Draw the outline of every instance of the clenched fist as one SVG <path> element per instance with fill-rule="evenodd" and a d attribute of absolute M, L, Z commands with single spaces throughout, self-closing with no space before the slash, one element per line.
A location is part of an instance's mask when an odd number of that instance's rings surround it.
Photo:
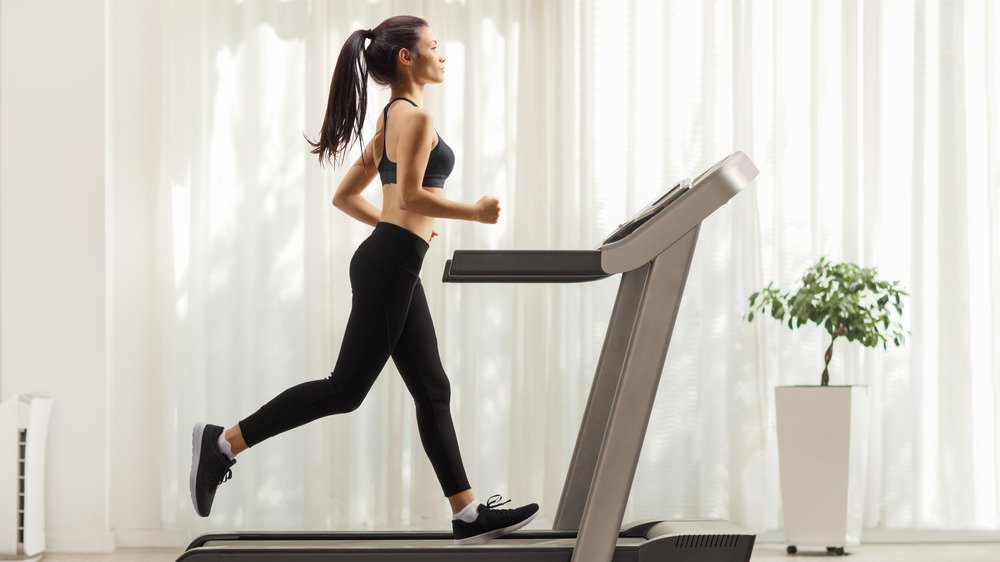
<path fill-rule="evenodd" d="M 480 200 L 475 203 L 473 220 L 477 222 L 496 224 L 498 220 L 500 211 L 499 198 L 491 196 L 483 196 Z"/>

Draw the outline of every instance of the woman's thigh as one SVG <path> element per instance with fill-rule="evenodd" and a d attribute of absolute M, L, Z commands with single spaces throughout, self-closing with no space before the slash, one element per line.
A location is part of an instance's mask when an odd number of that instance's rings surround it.
<path fill-rule="evenodd" d="M 435 331 L 425 294 L 422 285 L 418 279 L 412 293 L 408 312 L 399 337 L 391 355 L 395 364 L 412 396 L 417 400 L 447 401 L 450 397 L 450 385 L 440 357 Z"/>
<path fill-rule="evenodd" d="M 396 346 L 408 317 L 412 299 L 416 289 L 419 285 L 419 277 L 392 262 L 392 260 L 370 251 L 358 251 L 351 265 L 351 282 L 354 301 L 352 305 L 352 317 L 356 308 L 374 323 L 379 323 L 381 330 L 372 330 L 384 339 L 384 351 L 384 362 Z M 354 343 L 363 346 L 362 338 L 367 331 L 360 330 Z M 371 304 L 377 302 L 377 308 Z"/>

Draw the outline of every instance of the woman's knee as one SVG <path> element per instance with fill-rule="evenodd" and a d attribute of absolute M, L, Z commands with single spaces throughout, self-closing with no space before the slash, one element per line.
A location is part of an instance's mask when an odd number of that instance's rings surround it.
<path fill-rule="evenodd" d="M 449 406 L 451 397 L 451 386 L 447 377 L 442 375 L 441 377 L 437 378 L 431 383 L 425 385 L 426 391 L 425 402 L 424 406 L 442 407 L 446 408 Z"/>
<path fill-rule="evenodd" d="M 347 384 L 339 387 L 335 382 L 333 373 L 327 380 L 332 388 L 330 395 L 320 403 L 326 415 L 352 412 L 358 409 L 364 401 L 367 393 L 367 389 L 363 389 L 356 385 Z"/>

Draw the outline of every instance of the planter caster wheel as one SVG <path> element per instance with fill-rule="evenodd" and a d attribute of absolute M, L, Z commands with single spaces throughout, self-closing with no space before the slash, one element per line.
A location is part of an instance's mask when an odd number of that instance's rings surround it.
<path fill-rule="evenodd" d="M 795 545 L 789 545 L 786 549 L 787 553 L 790 555 L 794 555 L 797 553 L 797 549 Z"/>
<path fill-rule="evenodd" d="M 827 547 L 827 553 L 830 554 L 834 554 L 838 556 L 842 556 L 845 555 L 845 551 L 843 547 Z"/>

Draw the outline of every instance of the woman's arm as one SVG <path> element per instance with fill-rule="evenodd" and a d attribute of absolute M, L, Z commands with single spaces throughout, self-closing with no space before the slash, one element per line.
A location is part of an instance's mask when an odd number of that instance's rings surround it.
<path fill-rule="evenodd" d="M 412 194 L 408 202 L 404 200 L 400 208 L 405 211 L 433 217 L 458 219 L 476 221 L 474 206 L 452 201 L 440 196 L 430 195 L 421 189 L 419 193 Z"/>
<path fill-rule="evenodd" d="M 361 195 L 354 195 L 341 200 L 334 201 L 334 205 L 340 210 L 359 221 L 374 227 L 380 219 L 381 212 Z"/>
<path fill-rule="evenodd" d="M 352 166 L 338 187 L 337 191 L 332 200 L 332 204 L 345 213 L 359 221 L 375 227 L 382 213 L 361 195 L 364 189 L 370 184 L 377 174 L 377 170 L 374 164 L 373 143 L 375 139 L 373 137 L 369 142 L 362 155 Z"/>
<path fill-rule="evenodd" d="M 421 186 L 435 135 L 433 123 L 429 115 L 422 110 L 408 112 L 400 121 L 405 121 L 397 145 L 397 182 L 400 187 L 401 193 L 399 204 L 401 210 L 432 217 L 468 220 L 475 220 L 475 206 L 460 203 L 427 193 Z"/>

